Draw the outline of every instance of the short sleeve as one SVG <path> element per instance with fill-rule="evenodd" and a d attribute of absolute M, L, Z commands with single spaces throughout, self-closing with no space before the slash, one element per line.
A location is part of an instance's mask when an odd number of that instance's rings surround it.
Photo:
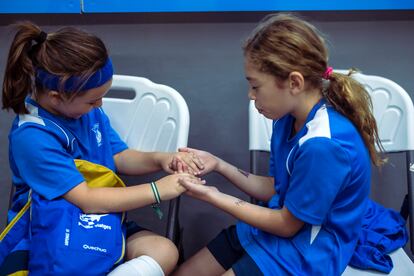
<path fill-rule="evenodd" d="M 310 139 L 301 145 L 294 157 L 294 162 L 284 205 L 294 216 L 303 221 L 315 225 L 321 225 L 329 211 L 338 193 L 345 184 L 350 181 L 351 169 L 351 165 L 348 154 L 340 145 L 328 138 L 319 137 Z"/>
<path fill-rule="evenodd" d="M 45 129 L 34 127 L 24 127 L 23 131 L 18 131 L 13 134 L 10 150 L 17 169 L 19 177 L 35 191 L 44 197 L 50 200 L 61 196 L 85 180 L 77 169 L 72 156 L 67 153 L 65 147 L 57 134 L 49 132 Z"/>

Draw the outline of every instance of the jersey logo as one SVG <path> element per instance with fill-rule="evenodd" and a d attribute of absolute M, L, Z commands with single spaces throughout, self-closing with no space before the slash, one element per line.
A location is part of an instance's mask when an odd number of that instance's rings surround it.
<path fill-rule="evenodd" d="M 78 225 L 83 227 L 87 229 L 96 228 L 101 228 L 105 230 L 111 230 L 111 226 L 101 223 L 99 223 L 102 217 L 109 215 L 107 214 L 100 215 L 94 214 L 89 214 L 91 215 L 84 214 L 80 214 L 79 216 L 79 220 Z"/>
<path fill-rule="evenodd" d="M 107 249 L 98 247 L 97 246 L 93 246 L 85 244 L 82 245 L 83 249 L 87 250 L 91 250 L 100 252 L 107 253 Z"/>
<path fill-rule="evenodd" d="M 91 129 L 95 134 L 96 140 L 99 148 L 102 144 L 102 135 L 99 129 L 99 123 L 95 123 L 92 129 Z"/>

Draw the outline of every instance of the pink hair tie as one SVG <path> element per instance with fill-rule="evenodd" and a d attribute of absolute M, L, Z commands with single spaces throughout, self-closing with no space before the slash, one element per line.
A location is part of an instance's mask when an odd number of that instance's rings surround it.
<path fill-rule="evenodd" d="M 328 66 L 324 74 L 323 75 L 323 79 L 329 80 L 330 76 L 332 75 L 333 69 L 332 67 Z"/>

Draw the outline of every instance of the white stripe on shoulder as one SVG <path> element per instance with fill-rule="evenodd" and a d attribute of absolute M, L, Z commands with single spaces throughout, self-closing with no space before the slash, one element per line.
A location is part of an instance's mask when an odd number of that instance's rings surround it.
<path fill-rule="evenodd" d="M 326 105 L 324 104 L 317 110 L 313 119 L 306 124 L 306 126 L 308 130 L 306 134 L 299 140 L 299 146 L 300 146 L 309 139 L 316 137 L 322 137 L 331 138 L 331 133 L 329 121 L 329 117 Z"/>
<path fill-rule="evenodd" d="M 315 239 L 319 233 L 321 229 L 321 226 L 317 225 L 312 225 L 311 230 L 310 244 L 312 244 Z"/>
<path fill-rule="evenodd" d="M 19 120 L 18 125 L 19 127 L 25 123 L 34 123 L 39 124 L 45 126 L 45 123 L 43 119 L 38 115 L 38 108 L 30 104 L 26 103 L 26 108 L 28 109 L 29 113 L 30 114 L 20 114 L 19 116 Z"/>
<path fill-rule="evenodd" d="M 25 105 L 26 107 L 29 112 L 29 114 L 27 114 L 19 115 L 19 121 L 18 125 L 19 127 L 23 124 L 28 122 L 40 124 L 40 125 L 45 126 L 45 122 L 43 118 L 39 116 L 38 111 L 38 107 L 26 102 Z M 69 147 L 70 143 L 69 138 L 67 134 L 63 129 L 63 128 L 51 120 L 48 120 L 58 127 L 64 134 L 66 138 L 67 142 L 67 147 Z"/>

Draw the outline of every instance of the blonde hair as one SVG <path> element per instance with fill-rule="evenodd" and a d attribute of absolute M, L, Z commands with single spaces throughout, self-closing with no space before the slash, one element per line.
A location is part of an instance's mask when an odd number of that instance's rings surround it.
<path fill-rule="evenodd" d="M 296 71 L 302 73 L 307 86 L 320 89 L 327 100 L 335 109 L 350 120 L 355 125 L 368 149 L 372 161 L 377 167 L 384 162 L 376 148 L 376 144 L 381 151 L 382 148 L 375 119 L 372 113 L 372 103 L 369 95 L 362 85 L 353 79 L 351 75 L 354 71 L 350 70 L 349 74 L 332 73 L 329 77 L 329 84 L 325 88 L 323 77 L 328 67 L 328 52 L 321 34 L 313 25 L 291 14 L 268 15 L 257 27 L 246 41 L 243 47 L 245 56 L 263 72 L 273 75 L 276 79 L 286 80 L 291 72 Z"/>

